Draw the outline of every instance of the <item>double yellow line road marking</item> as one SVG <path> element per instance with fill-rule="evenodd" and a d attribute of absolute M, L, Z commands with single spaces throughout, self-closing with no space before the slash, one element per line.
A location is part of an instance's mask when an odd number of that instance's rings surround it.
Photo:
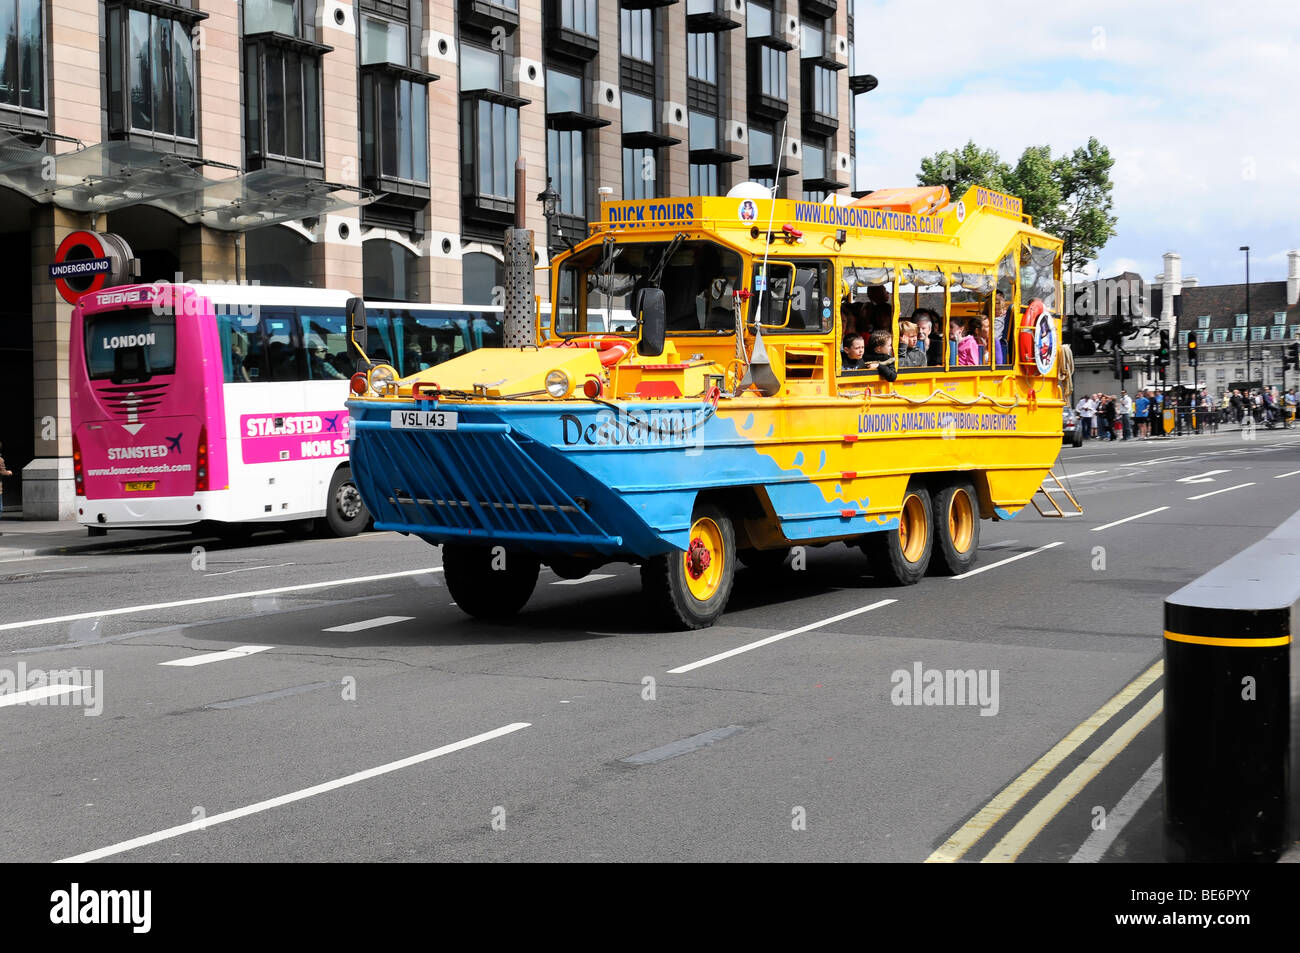
<path fill-rule="evenodd" d="M 1163 660 L 1159 660 L 1113 697 L 998 794 L 926 859 L 926 863 L 951 863 L 959 860 L 1012 810 L 1014 806 L 1068 757 L 1096 734 L 1111 718 L 1124 709 L 1163 674 Z M 1159 692 L 1049 792 L 995 845 L 981 862 L 1013 862 L 1053 818 L 1162 711 L 1163 691 Z"/>

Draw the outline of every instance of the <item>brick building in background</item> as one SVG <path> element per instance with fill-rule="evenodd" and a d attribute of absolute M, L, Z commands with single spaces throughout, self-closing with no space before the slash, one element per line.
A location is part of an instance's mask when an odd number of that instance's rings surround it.
<path fill-rule="evenodd" d="M 71 497 L 71 450 L 67 372 L 70 307 L 55 292 L 47 272 L 59 241 L 78 228 L 121 234 L 141 261 L 141 279 L 231 280 L 350 289 L 372 299 L 489 303 L 502 275 L 502 239 L 518 197 L 525 205 L 529 228 L 546 235 L 538 194 L 549 176 L 560 197 L 550 247 L 582 234 L 603 193 L 611 199 L 721 193 L 748 178 L 768 182 L 781 196 L 817 200 L 853 185 L 852 98 L 874 87 L 875 79 L 849 68 L 852 27 L 848 0 L 243 0 L 0 0 L 0 248 L 12 279 L 0 308 L 0 406 L 7 460 L 24 465 L 21 493 L 27 518 L 56 518 Z M 514 196 L 513 164 L 520 154 L 528 161 L 528 196 Z M 6 489 L 14 503 L 21 483 L 12 479 Z"/>

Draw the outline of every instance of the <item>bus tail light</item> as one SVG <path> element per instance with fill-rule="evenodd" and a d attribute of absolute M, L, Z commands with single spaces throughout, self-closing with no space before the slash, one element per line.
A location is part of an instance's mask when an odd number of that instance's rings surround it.
<path fill-rule="evenodd" d="M 208 465 L 208 449 L 206 437 L 206 427 L 201 427 L 196 453 L 196 492 L 203 492 L 209 490 Z"/>
<path fill-rule="evenodd" d="M 83 460 L 82 454 L 77 436 L 73 435 L 73 460 L 75 491 L 76 495 L 81 496 L 85 496 L 85 490 Z"/>

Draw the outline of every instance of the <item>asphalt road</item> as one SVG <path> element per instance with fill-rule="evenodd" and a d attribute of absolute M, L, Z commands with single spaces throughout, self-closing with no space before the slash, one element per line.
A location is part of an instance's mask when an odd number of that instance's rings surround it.
<path fill-rule="evenodd" d="M 1065 448 L 1059 464 L 1086 511 L 1075 519 L 1041 519 L 1031 511 L 1005 523 L 982 522 L 980 572 L 894 590 L 875 583 L 860 552 L 839 545 L 806 551 L 806 564 L 771 579 L 743 569 L 722 624 L 697 632 L 656 632 L 644 624 L 636 569 L 618 564 L 575 584 L 544 572 L 532 601 L 510 624 L 484 624 L 461 614 L 442 585 L 439 550 L 415 539 L 376 533 L 349 540 L 293 540 L 271 533 L 234 548 L 209 541 L 0 562 L 0 673 L 81 670 L 92 688 L 0 708 L 0 860 L 227 861 L 926 861 L 1160 861 L 1162 598 L 1263 536 L 1298 508 L 1300 434 L 1259 430 L 1250 441 L 1234 430 L 1208 437 Z M 904 682 L 919 670 L 974 671 L 984 697 L 934 701 Z"/>

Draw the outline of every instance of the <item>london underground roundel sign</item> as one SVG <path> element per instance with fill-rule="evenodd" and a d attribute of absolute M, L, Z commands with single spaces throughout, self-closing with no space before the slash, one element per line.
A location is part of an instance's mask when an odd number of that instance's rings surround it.
<path fill-rule="evenodd" d="M 100 290 L 107 285 L 120 283 L 125 278 L 133 255 L 129 246 L 120 236 L 81 230 L 69 233 L 59 245 L 48 271 L 60 295 L 71 304 L 75 304 L 84 293 Z"/>

